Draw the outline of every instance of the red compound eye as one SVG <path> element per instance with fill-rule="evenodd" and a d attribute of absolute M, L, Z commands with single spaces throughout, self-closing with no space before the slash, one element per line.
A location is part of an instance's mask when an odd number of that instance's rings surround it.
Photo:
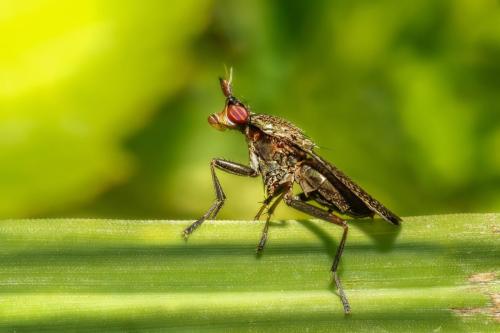
<path fill-rule="evenodd" d="M 232 104 L 228 106 L 227 111 L 227 116 L 230 121 L 236 124 L 245 124 L 247 121 L 249 113 L 248 112 L 243 106 L 239 105 Z"/>

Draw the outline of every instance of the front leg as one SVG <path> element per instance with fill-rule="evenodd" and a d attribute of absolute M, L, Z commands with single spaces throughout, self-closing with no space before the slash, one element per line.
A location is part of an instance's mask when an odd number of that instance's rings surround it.
<path fill-rule="evenodd" d="M 226 197 L 215 172 L 215 167 L 223 171 L 233 174 L 242 176 L 255 177 L 259 175 L 258 171 L 241 164 L 220 159 L 213 159 L 210 164 L 212 179 L 216 196 L 216 200 L 204 215 L 184 230 L 183 234 L 185 239 L 187 239 L 191 233 L 203 223 L 206 219 L 210 218 L 214 219 L 225 201 Z"/>

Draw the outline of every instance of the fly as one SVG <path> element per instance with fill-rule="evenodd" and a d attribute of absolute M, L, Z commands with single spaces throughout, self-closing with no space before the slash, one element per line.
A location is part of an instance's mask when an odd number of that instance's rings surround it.
<path fill-rule="evenodd" d="M 376 213 L 390 223 L 396 225 L 400 224 L 401 219 L 366 192 L 337 168 L 315 153 L 315 143 L 304 134 L 302 130 L 284 119 L 269 115 L 252 113 L 249 108 L 235 97 L 232 92 L 232 72 L 227 79 L 220 78 L 221 89 L 226 99 L 224 108 L 221 112 L 210 115 L 207 120 L 211 126 L 219 130 L 232 129 L 240 132 L 246 137 L 249 153 L 249 166 L 222 159 L 214 158 L 210 163 L 211 175 L 216 196 L 216 200 L 204 215 L 184 230 L 183 234 L 185 239 L 207 219 L 214 219 L 224 203 L 226 197 L 216 174 L 216 169 L 240 176 L 255 177 L 262 176 L 264 182 L 266 198 L 254 219 L 258 220 L 266 210 L 267 217 L 257 249 L 258 254 L 263 250 L 267 240 L 270 220 L 278 204 L 282 202 L 291 207 L 314 217 L 342 227 L 343 233 L 331 269 L 336 286 L 346 314 L 350 313 L 351 309 L 337 273 L 338 264 L 342 255 L 348 232 L 348 225 L 340 215 L 358 218 L 365 217 L 373 218 Z M 293 192 L 294 183 L 298 184 L 302 191 L 296 196 Z M 320 207 L 310 204 L 315 201 Z"/>

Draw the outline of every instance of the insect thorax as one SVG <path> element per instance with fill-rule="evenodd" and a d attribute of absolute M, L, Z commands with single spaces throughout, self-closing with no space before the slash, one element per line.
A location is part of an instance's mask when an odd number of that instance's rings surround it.
<path fill-rule="evenodd" d="M 257 168 L 262 175 L 267 194 L 272 195 L 277 188 L 284 186 L 291 186 L 294 181 L 294 177 L 295 169 L 300 161 L 306 157 L 304 153 L 291 145 L 284 140 L 278 137 L 274 137 L 266 134 L 257 128 L 249 126 L 246 132 L 250 158 L 250 162 L 254 168 Z"/>

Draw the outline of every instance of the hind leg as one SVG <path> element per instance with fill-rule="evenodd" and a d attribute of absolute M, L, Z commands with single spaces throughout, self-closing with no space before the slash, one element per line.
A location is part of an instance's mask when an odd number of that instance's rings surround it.
<path fill-rule="evenodd" d="M 284 197 L 285 203 L 289 206 L 314 217 L 321 219 L 339 226 L 343 228 L 343 232 L 341 240 L 336 252 L 336 254 L 331 269 L 336 286 L 343 305 L 345 314 L 349 314 L 351 310 L 350 306 L 337 273 L 338 265 L 343 252 L 348 232 L 348 226 L 346 222 L 339 217 L 303 201 L 298 198 L 294 198 L 289 194 Z"/>

